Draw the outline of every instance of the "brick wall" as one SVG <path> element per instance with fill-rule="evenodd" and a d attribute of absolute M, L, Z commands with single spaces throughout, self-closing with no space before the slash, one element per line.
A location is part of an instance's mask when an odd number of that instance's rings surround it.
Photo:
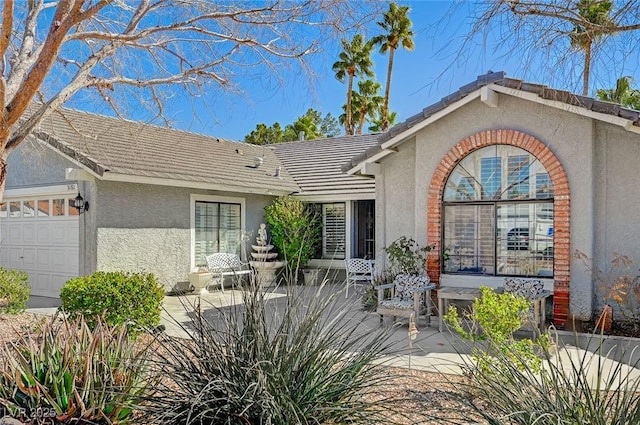
<path fill-rule="evenodd" d="M 442 199 L 446 182 L 453 168 L 466 156 L 472 152 L 483 147 L 500 144 L 516 146 L 529 152 L 536 157 L 547 170 L 554 185 L 554 280 L 553 313 L 554 323 L 559 326 L 565 325 L 569 315 L 570 243 L 570 194 L 567 176 L 562 166 L 555 155 L 543 142 L 528 134 L 510 129 L 481 131 L 460 141 L 445 155 L 433 175 L 429 188 L 427 204 L 427 236 L 428 244 L 437 246 L 428 257 L 427 266 L 428 273 L 432 281 L 439 283 L 440 271 L 439 257 L 442 227 L 441 219 L 442 209 Z"/>

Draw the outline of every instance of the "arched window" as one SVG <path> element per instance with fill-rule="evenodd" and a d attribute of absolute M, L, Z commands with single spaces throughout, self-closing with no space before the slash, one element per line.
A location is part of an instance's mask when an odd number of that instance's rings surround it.
<path fill-rule="evenodd" d="M 523 149 L 509 145 L 493 145 L 476 150 L 461 160 L 452 171 L 446 183 L 443 199 L 443 235 L 442 245 L 447 259 L 443 265 L 443 273 L 553 277 L 554 233 L 553 224 L 554 214 L 552 182 L 547 171 L 538 159 Z"/>

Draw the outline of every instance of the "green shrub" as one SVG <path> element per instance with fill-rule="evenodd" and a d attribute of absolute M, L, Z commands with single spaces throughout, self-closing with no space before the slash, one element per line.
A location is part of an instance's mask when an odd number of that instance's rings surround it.
<path fill-rule="evenodd" d="M 414 239 L 403 236 L 393 242 L 383 250 L 387 253 L 390 265 L 390 271 L 396 274 L 420 275 L 425 273 L 426 265 L 426 255 L 432 250 L 431 246 L 420 247 Z"/>
<path fill-rule="evenodd" d="M 619 345 L 610 351 L 603 350 L 603 335 L 591 335 L 588 346 L 596 348 L 593 352 L 560 343 L 555 351 L 542 353 L 542 368 L 534 368 L 521 361 L 514 363 L 512 358 L 520 356 L 516 350 L 496 351 L 490 363 L 480 366 L 469 361 L 466 366 L 472 371 L 469 381 L 450 381 L 461 396 L 457 399 L 455 413 L 460 423 L 482 423 L 499 425 L 616 424 L 640 424 L 640 378 L 637 373 L 640 365 L 636 350 L 626 350 Z M 450 417 L 453 412 L 442 409 L 442 417 Z M 634 352 L 631 360 L 623 361 Z"/>
<path fill-rule="evenodd" d="M 208 424 L 355 424 L 392 423 L 381 418 L 390 411 L 397 412 L 395 400 L 390 397 L 391 381 L 398 374 L 379 362 L 389 346 L 390 328 L 382 327 L 372 330 L 361 321 L 351 319 L 348 307 L 336 307 L 338 293 L 326 294 L 321 287 L 309 287 L 298 293 L 288 285 L 287 297 L 275 299 L 264 294 L 263 289 L 249 288 L 244 292 L 242 307 L 226 309 L 206 309 L 206 318 L 197 305 L 192 306 L 195 312 L 194 320 L 185 331 L 189 340 L 160 336 L 159 344 L 163 349 L 157 352 L 167 380 L 159 387 L 149 411 L 151 422 L 171 425 Z M 395 397 L 407 397 L 404 393 Z"/>
<path fill-rule="evenodd" d="M 16 314 L 22 312 L 27 309 L 27 304 L 30 294 L 30 287 L 28 281 L 28 276 L 26 272 L 15 270 L 8 270 L 0 267 L 0 313 L 5 313 Z"/>
<path fill-rule="evenodd" d="M 516 366 L 524 367 L 539 368 L 541 364 L 539 353 L 549 347 L 549 340 L 547 336 L 541 335 L 534 341 L 528 338 L 516 339 L 513 334 L 526 323 L 530 307 L 530 303 L 525 298 L 509 293 L 496 293 L 493 289 L 486 287 L 481 287 L 481 296 L 474 301 L 473 308 L 465 313 L 461 318 L 453 305 L 444 316 L 444 320 L 451 328 L 465 339 L 471 341 L 484 341 L 485 345 L 478 347 L 473 347 L 472 354 L 480 366 L 490 365 L 495 354 L 509 355 Z M 466 330 L 463 325 L 463 319 L 470 323 L 471 330 Z"/>
<path fill-rule="evenodd" d="M 149 329 L 158 325 L 160 321 L 161 304 L 164 297 L 164 291 L 152 274 L 140 273 L 108 272 L 96 272 L 91 275 L 72 279 L 66 282 L 61 291 L 62 309 L 73 318 L 78 317 L 82 315 L 91 327 L 96 326 L 99 316 L 109 324 L 116 325 L 131 322 L 136 325 L 133 334 L 140 329 Z"/>
<path fill-rule="evenodd" d="M 149 389 L 154 387 L 144 350 L 134 349 L 133 343 L 127 337 L 127 326 L 114 327 L 98 322 L 93 332 L 82 319 L 71 321 L 54 318 L 45 323 L 39 333 L 23 336 L 16 342 L 0 346 L 0 355 L 9 361 L 3 361 L 0 376 L 0 406 L 12 416 L 28 420 L 35 424 L 65 424 L 69 423 L 98 424 L 129 424 L 137 403 L 145 397 Z"/>
<path fill-rule="evenodd" d="M 316 244 L 320 237 L 320 226 L 316 215 L 303 203 L 292 196 L 280 196 L 272 204 L 265 207 L 265 219 L 270 227 L 272 242 L 283 258 L 289 262 L 289 267 L 294 268 L 305 266 L 314 254 Z"/>

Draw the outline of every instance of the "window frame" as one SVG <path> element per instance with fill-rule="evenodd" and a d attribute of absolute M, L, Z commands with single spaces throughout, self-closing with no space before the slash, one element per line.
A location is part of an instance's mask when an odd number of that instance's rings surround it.
<path fill-rule="evenodd" d="M 225 204 L 240 204 L 240 232 L 244 231 L 246 226 L 246 199 L 241 197 L 232 197 L 212 195 L 196 194 L 191 194 L 190 197 L 190 268 L 191 272 L 196 269 L 195 249 L 196 240 L 195 218 L 196 202 L 201 202 Z M 245 253 L 241 251 L 241 255 L 245 256 Z M 244 257 L 243 260 L 247 260 Z"/>
<path fill-rule="evenodd" d="M 504 178 L 506 187 L 499 189 L 500 197 L 481 194 L 481 199 L 464 199 L 463 193 L 454 192 L 450 195 L 453 199 L 448 199 L 443 195 L 441 203 L 440 235 L 441 255 L 445 256 L 447 248 L 445 242 L 447 238 L 447 210 L 456 206 L 483 206 L 490 205 L 492 210 L 491 218 L 493 229 L 493 263 L 492 272 L 479 271 L 475 272 L 465 271 L 446 271 L 446 261 L 440 261 L 440 273 L 444 275 L 467 276 L 510 277 L 518 277 L 553 278 L 554 271 L 553 254 L 551 258 L 551 275 L 543 275 L 539 273 L 534 275 L 524 274 L 515 274 L 499 271 L 499 262 L 502 244 L 505 235 L 501 235 L 498 214 L 501 205 L 522 205 L 551 204 L 552 212 L 552 229 L 555 212 L 553 190 L 553 185 L 547 170 L 543 167 L 544 173 L 532 171 L 531 165 L 539 159 L 534 155 L 521 148 L 517 148 L 532 158 L 525 167 L 529 173 L 527 180 L 527 186 L 529 194 L 528 198 L 508 197 L 503 198 L 503 194 L 516 193 L 519 184 L 514 188 L 510 188 L 511 179 L 510 166 L 511 158 L 516 158 L 521 155 L 508 154 L 504 156 L 487 156 L 478 158 L 479 168 L 479 174 L 465 177 L 461 172 L 461 178 L 465 181 L 474 178 L 479 181 L 483 181 L 483 159 L 496 162 L 497 157 L 500 164 L 500 181 Z M 552 184 L 542 192 L 542 185 L 538 185 L 538 177 L 542 174 L 546 175 L 545 181 Z M 455 174 L 459 163 L 452 170 L 444 184 L 444 192 L 449 185 L 448 181 Z M 521 165 L 521 160 L 513 159 L 515 165 Z M 465 158 L 480 152 L 476 150 L 468 154 Z M 537 223 L 536 216 L 533 221 L 528 221 L 530 227 L 532 223 Z M 479 253 L 476 248 L 475 256 L 479 259 Z M 480 185 L 480 190 L 484 191 L 484 185 Z M 497 149 L 496 145 L 486 148 Z M 462 179 L 458 186 L 462 186 Z M 521 175 L 519 170 L 517 177 Z M 481 265 L 474 268 L 481 268 Z"/>

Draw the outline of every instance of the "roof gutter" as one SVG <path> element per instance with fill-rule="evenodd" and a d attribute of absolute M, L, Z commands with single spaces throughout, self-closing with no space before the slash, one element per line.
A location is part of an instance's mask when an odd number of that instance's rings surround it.
<path fill-rule="evenodd" d="M 197 189 L 212 190 L 230 192 L 246 193 L 264 195 L 285 195 L 289 194 L 297 188 L 257 188 L 254 186 L 243 186 L 185 180 L 143 176 L 139 176 L 108 172 L 99 178 L 104 181 L 111 181 L 131 183 L 156 185 Z"/>

